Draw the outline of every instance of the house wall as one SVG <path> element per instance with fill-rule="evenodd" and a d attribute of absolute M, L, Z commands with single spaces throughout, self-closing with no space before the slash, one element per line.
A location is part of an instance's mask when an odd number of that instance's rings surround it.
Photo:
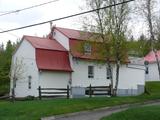
<path fill-rule="evenodd" d="M 18 80 L 16 81 L 15 96 L 16 97 L 25 97 L 30 95 L 33 96 L 37 96 L 38 94 L 38 89 L 37 91 L 38 85 L 38 79 L 39 79 L 38 75 L 38 71 L 35 59 L 35 49 L 28 41 L 24 40 L 23 40 L 21 44 L 13 56 L 12 61 L 12 70 L 11 72 L 13 76 L 15 69 L 15 64 L 17 60 L 18 66 L 22 65 L 21 70 L 21 71 L 24 71 L 19 73 L 21 73 L 19 76 Z M 29 78 L 28 76 L 31 76 L 31 89 L 28 88 L 28 84 Z M 13 82 L 11 78 L 11 90 L 13 87 Z M 11 95 L 11 92 L 10 93 Z"/>
<path fill-rule="evenodd" d="M 110 80 L 106 78 L 106 65 L 104 64 L 99 64 L 95 62 L 88 61 L 82 60 L 74 60 L 73 63 L 73 68 L 74 72 L 72 74 L 72 86 L 75 87 L 87 87 L 91 84 L 93 86 L 97 86 L 108 85 L 110 84 Z M 143 89 L 141 90 L 138 89 L 143 88 L 144 88 L 145 82 L 145 72 L 143 69 L 139 69 L 127 68 L 127 66 L 126 65 L 122 65 L 120 68 L 119 80 L 118 91 L 118 95 L 122 96 L 127 95 L 135 95 L 143 93 Z M 94 66 L 94 78 L 88 78 L 88 66 L 90 66 L 90 65 Z M 113 69 L 113 78 L 114 84 L 115 86 L 116 73 L 116 69 L 114 65 L 112 65 Z"/>
<path fill-rule="evenodd" d="M 70 75 L 71 74 L 67 72 L 63 72 L 49 71 L 41 71 L 40 74 L 40 81 L 39 86 L 40 84 L 41 88 L 67 88 L 67 85 L 69 85 Z M 43 90 L 43 92 L 61 92 L 63 91 L 53 90 Z M 54 95 L 58 96 L 59 95 L 67 95 L 65 94 L 42 94 L 43 96 L 48 95 L 46 96 Z"/>
<path fill-rule="evenodd" d="M 40 74 L 40 84 L 38 84 L 42 87 L 47 88 L 67 88 L 67 86 L 69 82 L 70 77 L 70 73 L 66 72 L 62 72 L 50 71 L 41 71 Z"/>
<path fill-rule="evenodd" d="M 143 69 L 136 69 L 136 66 L 132 68 L 128 68 L 126 65 L 122 65 L 120 69 L 119 80 L 118 91 L 118 95 L 121 96 L 132 95 L 130 96 L 135 95 L 142 94 L 144 92 L 145 80 L 145 70 Z M 116 76 L 116 72 L 115 67 L 113 71 L 114 71 L 113 75 L 114 73 L 113 77 L 115 82 Z"/>
<path fill-rule="evenodd" d="M 69 39 L 64 35 L 62 33 L 55 29 L 53 34 L 53 38 L 57 40 L 60 44 L 68 50 L 69 50 Z"/>
<path fill-rule="evenodd" d="M 149 73 L 145 75 L 146 79 L 145 77 L 146 81 L 159 81 L 159 77 L 158 68 L 156 63 L 152 63 L 148 65 L 148 71 Z"/>
<path fill-rule="evenodd" d="M 81 60 L 77 60 L 73 59 L 73 68 L 74 72 L 72 74 L 72 86 L 75 87 L 87 87 L 91 84 L 93 86 L 108 85 L 109 85 L 110 81 L 110 80 L 106 78 L 106 65 L 94 62 L 92 62 Z M 88 78 L 88 66 L 91 66 L 89 65 L 94 66 L 94 78 Z"/>

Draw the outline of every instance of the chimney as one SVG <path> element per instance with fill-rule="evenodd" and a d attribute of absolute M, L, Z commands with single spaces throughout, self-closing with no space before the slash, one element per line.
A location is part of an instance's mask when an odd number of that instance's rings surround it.
<path fill-rule="evenodd" d="M 49 39 L 51 39 L 52 41 L 54 34 L 55 36 L 55 34 L 54 30 L 56 26 L 55 24 L 53 27 L 52 22 L 50 22 L 50 30 Z"/>

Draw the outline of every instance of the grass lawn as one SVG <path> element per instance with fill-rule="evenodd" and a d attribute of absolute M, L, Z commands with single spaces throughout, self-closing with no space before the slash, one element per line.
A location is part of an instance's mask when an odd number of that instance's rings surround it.
<path fill-rule="evenodd" d="M 142 107 L 130 109 L 122 112 L 116 113 L 113 114 L 105 118 L 100 119 L 103 120 L 160 120 L 160 105 L 158 106 L 154 106 Z"/>
<path fill-rule="evenodd" d="M 151 83 L 147 83 L 147 91 L 151 94 L 146 94 L 138 96 L 130 97 L 112 97 L 94 98 L 90 98 L 72 99 L 68 99 L 70 100 L 64 99 L 45 100 L 23 101 L 17 101 L 14 103 L 12 103 L 8 101 L 0 101 L 0 120 L 37 120 L 41 118 L 42 117 L 47 116 L 60 114 L 67 113 L 76 112 L 84 110 L 90 110 L 96 108 L 104 107 L 108 106 L 112 106 L 122 104 L 132 103 L 139 102 L 148 101 L 146 100 L 160 99 L 160 82 L 149 82 Z M 151 87 L 154 86 L 156 87 Z"/>

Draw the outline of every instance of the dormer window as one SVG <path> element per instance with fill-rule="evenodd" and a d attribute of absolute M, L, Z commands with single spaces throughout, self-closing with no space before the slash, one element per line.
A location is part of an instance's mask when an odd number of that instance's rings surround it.
<path fill-rule="evenodd" d="M 90 56 L 91 52 L 91 45 L 89 43 L 85 43 L 84 46 L 84 54 L 89 54 Z"/>

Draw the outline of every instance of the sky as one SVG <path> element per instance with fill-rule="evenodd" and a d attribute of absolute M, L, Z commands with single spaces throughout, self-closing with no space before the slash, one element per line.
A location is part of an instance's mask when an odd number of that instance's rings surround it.
<path fill-rule="evenodd" d="M 3 16 L 0 16 L 0 31 L 24 26 L 37 23 L 54 19 L 81 12 L 83 11 L 79 8 L 86 5 L 85 4 L 85 0 L 55 0 L 55 2 L 42 6 L 23 11 Z M 10 40 L 15 43 L 17 39 L 21 39 L 23 35 L 30 35 L 37 36 L 41 37 L 48 34 L 50 30 L 50 23 L 38 26 L 20 30 L 10 32 L 6 33 L 0 33 L 0 44 L 3 42 L 5 45 L 8 40 Z M 0 15 L 4 13 L 3 12 L 7 11 L 11 11 L 21 9 L 35 5 L 36 5 L 47 2 L 52 0 L 0 0 Z M 75 17 L 55 22 L 53 22 L 53 25 L 55 25 L 59 27 L 71 28 L 75 29 L 79 29 L 83 26 L 80 20 L 81 16 L 79 17 Z M 131 29 L 131 34 L 134 34 L 134 36 L 138 36 L 146 31 L 146 29 L 145 25 L 142 20 L 133 19 L 129 24 L 129 28 Z"/>

